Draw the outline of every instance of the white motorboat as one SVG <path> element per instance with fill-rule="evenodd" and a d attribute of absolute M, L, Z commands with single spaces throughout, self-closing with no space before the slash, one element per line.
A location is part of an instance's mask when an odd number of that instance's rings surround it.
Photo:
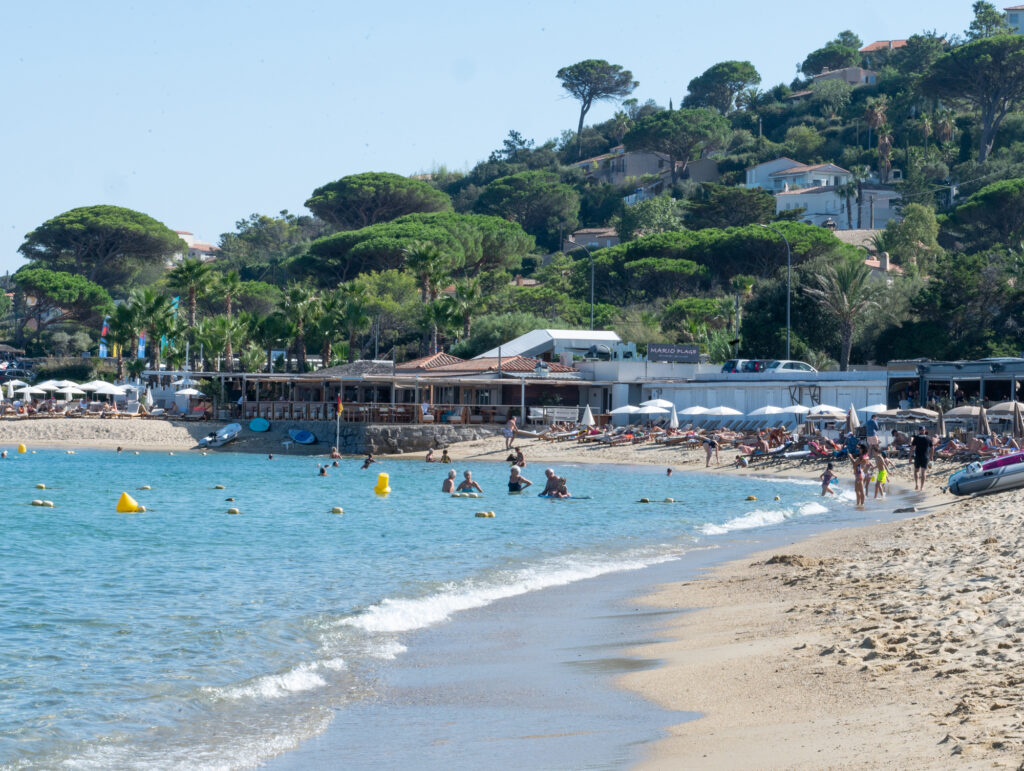
<path fill-rule="evenodd" d="M 225 426 L 216 431 L 211 433 L 199 440 L 199 445 L 204 448 L 209 447 L 220 447 L 235 439 L 240 433 L 242 429 L 241 425 L 237 423 L 233 423 Z"/>
<path fill-rule="evenodd" d="M 1024 450 L 984 461 L 974 462 L 950 476 L 946 488 L 955 495 L 969 495 L 983 493 L 999 492 L 1024 487 Z"/>

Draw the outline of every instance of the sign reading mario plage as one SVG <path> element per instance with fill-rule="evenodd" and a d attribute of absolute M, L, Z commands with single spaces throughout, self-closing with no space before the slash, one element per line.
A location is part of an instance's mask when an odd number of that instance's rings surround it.
<path fill-rule="evenodd" d="M 647 347 L 647 356 L 649 361 L 681 362 L 690 363 L 699 363 L 699 346 L 695 344 L 680 345 L 670 344 L 660 344 L 650 343 Z"/>

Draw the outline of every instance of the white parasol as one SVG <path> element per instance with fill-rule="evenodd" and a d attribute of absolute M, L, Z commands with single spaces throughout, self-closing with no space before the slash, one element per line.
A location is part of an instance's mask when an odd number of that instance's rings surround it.
<path fill-rule="evenodd" d="M 796 404 L 790 406 L 783 409 L 783 412 L 788 413 L 799 415 L 804 415 L 808 414 L 811 410 L 811 408 L 800 404 Z"/>
<path fill-rule="evenodd" d="M 810 408 L 811 409 L 806 413 L 811 416 L 824 414 L 833 415 L 838 415 L 842 416 L 846 413 L 840 408 L 832 405 L 820 404 Z"/>
<path fill-rule="evenodd" d="M 62 387 L 57 381 L 53 380 L 48 380 L 38 384 L 34 387 L 45 392 L 55 391 Z"/>
<path fill-rule="evenodd" d="M 35 386 L 25 386 L 16 390 L 15 393 L 19 393 L 25 396 L 33 396 L 44 395 L 48 392 Z"/>
<path fill-rule="evenodd" d="M 756 409 L 749 413 L 749 416 L 758 416 L 780 414 L 787 412 L 788 411 L 778 407 L 768 405 L 763 407 Z"/>
<path fill-rule="evenodd" d="M 595 425 L 595 421 L 589 404 L 587 404 L 584 411 L 583 415 L 581 419 L 581 424 L 585 426 L 590 427 Z"/>
<path fill-rule="evenodd" d="M 641 408 L 628 404 L 611 410 L 610 414 L 615 415 L 624 414 L 628 415 L 631 414 L 635 414 L 639 412 Z"/>
<path fill-rule="evenodd" d="M 667 415 L 670 411 L 662 407 L 650 405 L 652 406 L 643 406 L 638 409 L 635 414 L 642 415 Z"/>
<path fill-rule="evenodd" d="M 887 411 L 889 407 L 884 403 L 878 403 L 870 405 L 857 409 L 857 411 L 866 414 L 873 414 Z"/>
<path fill-rule="evenodd" d="M 94 393 L 98 395 L 103 395 L 124 396 L 125 392 L 123 389 L 115 385 L 108 383 L 104 383 L 104 384 L 94 389 Z"/>
<path fill-rule="evenodd" d="M 192 397 L 197 396 L 204 396 L 201 392 L 196 389 L 190 387 L 176 391 L 176 395 L 183 395 Z"/>
<path fill-rule="evenodd" d="M 659 407 L 668 410 L 674 406 L 673 402 L 663 399 L 657 398 L 659 399 L 653 399 L 639 403 L 641 407 L 646 407 L 650 406 Z"/>
<path fill-rule="evenodd" d="M 72 396 L 85 394 L 84 390 L 77 386 L 73 386 L 69 387 L 64 387 L 55 392 L 65 396 L 66 400 L 70 400 Z"/>
<path fill-rule="evenodd" d="M 669 427 L 673 429 L 679 429 L 679 421 L 677 412 L 674 405 L 673 405 L 671 409 L 670 421 L 669 422 Z"/>
<path fill-rule="evenodd" d="M 736 416 L 743 415 L 742 412 L 726 406 L 720 406 L 709 409 L 703 414 L 711 416 Z"/>
<path fill-rule="evenodd" d="M 694 405 L 695 406 L 688 407 L 678 412 L 679 415 L 701 415 L 707 413 L 708 409 L 702 406 Z"/>
<path fill-rule="evenodd" d="M 151 409 L 154 405 L 154 401 L 151 388 L 147 387 L 144 399 L 144 403 L 147 409 Z"/>

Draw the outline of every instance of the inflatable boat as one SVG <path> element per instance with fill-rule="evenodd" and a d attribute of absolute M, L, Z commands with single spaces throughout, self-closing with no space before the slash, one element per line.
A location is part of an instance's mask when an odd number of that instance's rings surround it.
<path fill-rule="evenodd" d="M 946 488 L 955 495 L 967 495 L 998 492 L 1024 487 L 1024 451 L 973 463 L 950 476 Z"/>

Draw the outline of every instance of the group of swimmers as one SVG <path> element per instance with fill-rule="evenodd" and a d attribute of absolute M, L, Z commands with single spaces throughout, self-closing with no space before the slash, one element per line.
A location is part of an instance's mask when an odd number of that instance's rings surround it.
<path fill-rule="evenodd" d="M 484 493 L 483 489 L 472 477 L 472 472 L 467 470 L 463 474 L 463 480 L 456 485 L 457 472 L 453 469 L 449 471 L 441 489 L 442 493 L 470 492 L 474 491 Z M 546 497 L 559 498 L 567 498 L 572 497 L 567 488 L 567 481 L 565 477 L 557 476 L 552 468 L 545 469 L 546 482 L 544 489 L 539 495 Z M 520 465 L 512 465 L 509 472 L 508 489 L 509 493 L 520 493 L 534 483 L 522 474 Z"/>

